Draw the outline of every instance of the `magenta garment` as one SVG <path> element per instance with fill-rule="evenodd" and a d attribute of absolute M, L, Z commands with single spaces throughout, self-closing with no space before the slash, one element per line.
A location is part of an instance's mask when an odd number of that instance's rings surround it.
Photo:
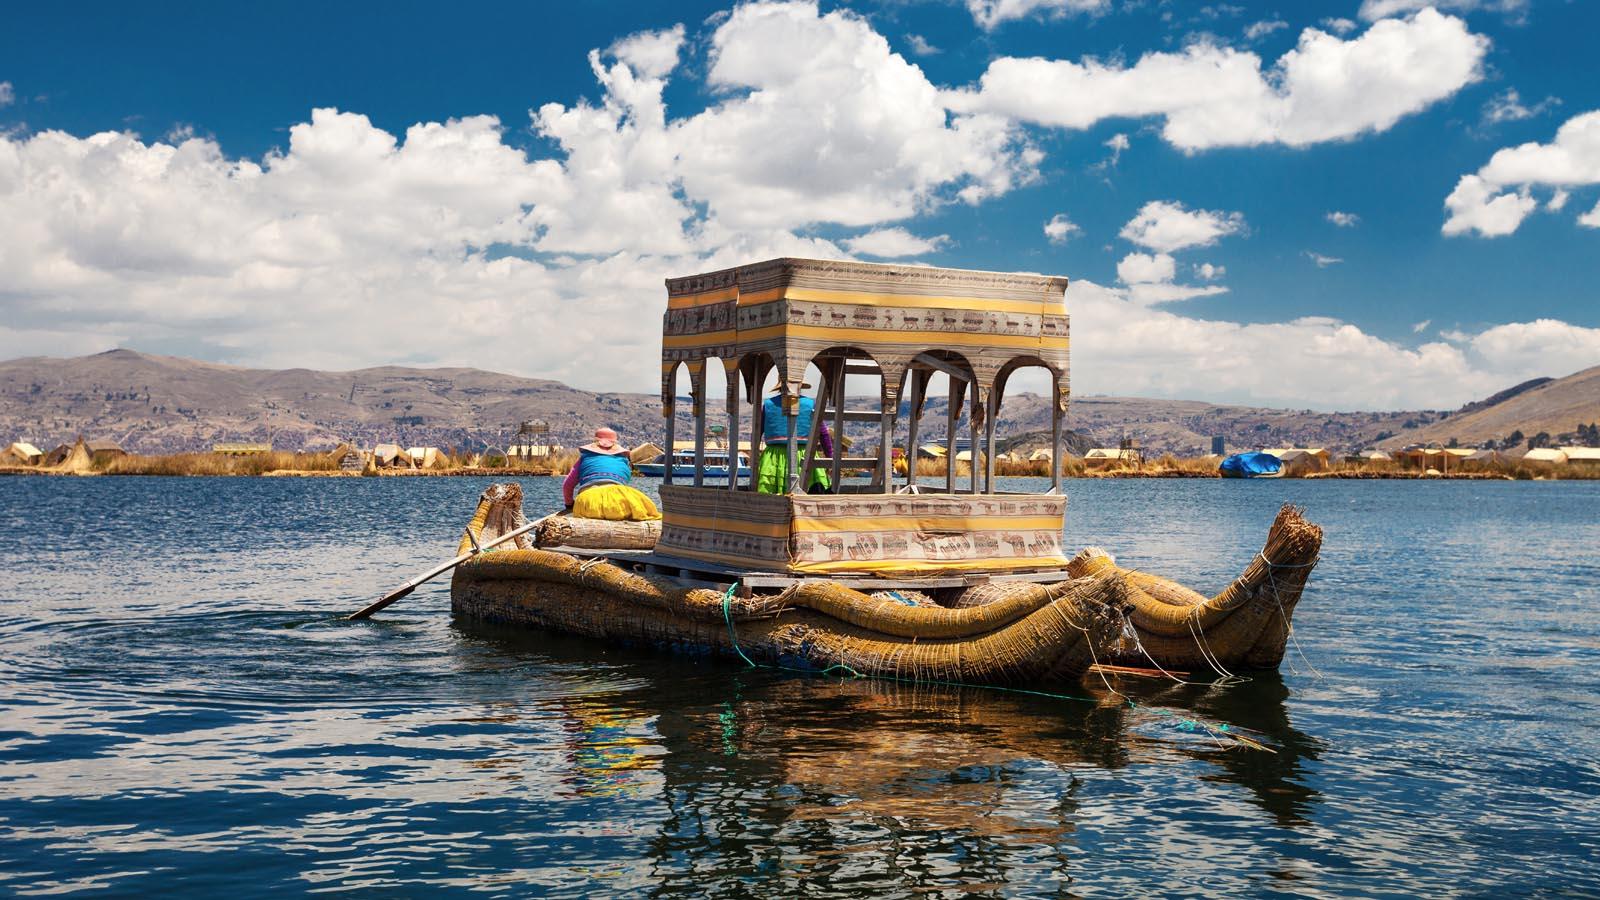
<path fill-rule="evenodd" d="M 818 443 L 823 455 L 831 458 L 834 454 L 834 448 L 832 439 L 827 424 L 822 421 L 819 425 Z"/>
<path fill-rule="evenodd" d="M 579 466 L 575 462 L 566 476 L 563 485 L 563 496 L 565 506 L 570 507 L 574 504 L 574 490 L 579 477 Z"/>

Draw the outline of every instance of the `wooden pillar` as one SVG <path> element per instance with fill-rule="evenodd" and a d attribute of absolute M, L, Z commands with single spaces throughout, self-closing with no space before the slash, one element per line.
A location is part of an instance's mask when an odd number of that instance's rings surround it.
<path fill-rule="evenodd" d="M 988 402 L 988 414 L 984 429 L 985 437 L 985 492 L 991 494 L 995 493 L 994 472 L 995 467 L 996 421 L 998 415 L 1000 398 L 999 386 L 998 381 L 995 386 L 991 387 Z"/>
<path fill-rule="evenodd" d="M 909 371 L 909 406 L 907 456 L 908 469 L 906 483 L 907 487 L 914 487 L 917 482 L 916 464 L 918 457 L 918 441 L 921 410 L 927 377 L 924 371 L 914 368 Z"/>
<path fill-rule="evenodd" d="M 752 470 L 748 489 L 754 492 L 757 488 L 759 479 L 759 459 L 763 446 L 765 426 L 764 411 L 764 383 L 765 369 L 761 359 L 758 355 L 752 362 L 751 389 L 750 401 L 752 409 L 751 417 L 752 425 Z"/>
<path fill-rule="evenodd" d="M 842 474 L 841 459 L 844 453 L 843 441 L 845 422 L 844 418 L 845 388 L 848 360 L 841 359 L 836 363 L 835 376 L 829 383 L 831 393 L 832 423 L 832 436 L 834 451 L 830 460 L 830 479 L 834 493 L 841 493 L 840 481 Z"/>
<path fill-rule="evenodd" d="M 956 450 L 956 436 L 959 405 L 966 383 L 952 377 L 949 380 L 949 396 L 947 410 L 946 467 L 946 493 L 955 494 Z"/>
<path fill-rule="evenodd" d="M 980 492 L 980 473 L 979 468 L 980 434 L 979 421 L 976 414 L 979 408 L 979 404 L 983 399 L 980 394 L 976 380 L 969 383 L 971 395 L 970 401 L 969 426 L 970 437 L 969 442 L 971 460 L 969 493 L 976 495 Z"/>
<path fill-rule="evenodd" d="M 706 405 L 705 401 L 706 373 L 702 359 L 702 366 L 698 374 L 691 371 L 693 390 L 694 435 L 694 473 L 693 484 L 696 488 L 703 486 L 705 459 L 706 427 Z"/>
<path fill-rule="evenodd" d="M 824 414 L 831 391 L 830 376 L 825 363 L 819 367 L 821 375 L 814 401 L 812 422 L 805 437 L 806 449 L 801 466 L 801 483 L 804 489 L 808 489 L 812 481 L 811 477 L 818 450 L 818 439 L 823 423 Z"/>
<path fill-rule="evenodd" d="M 738 491 L 740 410 L 740 385 L 739 368 L 736 364 L 734 368 L 725 370 L 727 387 L 726 397 L 728 460 L 729 469 L 728 480 L 729 491 Z"/>
<path fill-rule="evenodd" d="M 797 439 L 799 396 L 798 389 L 792 396 L 788 391 L 789 386 L 784 384 L 783 407 L 786 419 L 787 447 L 788 494 L 801 493 L 796 444 Z"/>
<path fill-rule="evenodd" d="M 891 399 L 886 373 L 882 374 L 880 392 L 880 421 L 879 490 L 885 494 L 893 492 L 892 447 L 896 416 L 895 401 Z"/>
<path fill-rule="evenodd" d="M 676 421 L 675 410 L 676 371 L 674 371 L 672 384 L 670 390 L 670 398 L 665 406 L 666 425 L 665 438 L 666 443 L 665 456 L 665 465 L 663 477 L 663 485 L 669 485 L 673 484 L 673 445 L 675 441 Z"/>
<path fill-rule="evenodd" d="M 1051 434 L 1052 449 L 1051 456 L 1051 491 L 1059 494 L 1061 483 L 1062 426 L 1061 393 L 1059 379 L 1053 379 L 1051 413 L 1052 411 Z"/>

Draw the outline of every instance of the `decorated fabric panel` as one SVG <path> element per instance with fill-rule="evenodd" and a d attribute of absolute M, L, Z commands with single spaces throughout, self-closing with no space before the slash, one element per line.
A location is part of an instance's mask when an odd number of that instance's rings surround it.
<path fill-rule="evenodd" d="M 655 548 L 660 554 L 718 563 L 739 568 L 783 570 L 789 562 L 789 497 L 716 488 L 663 485 L 660 489 L 663 516 L 662 531 Z"/>
<path fill-rule="evenodd" d="M 1064 567 L 1067 561 L 1061 544 L 1066 497 L 1053 495 L 999 496 L 892 495 L 865 497 L 793 497 L 790 571 L 810 574 L 853 572 L 909 575 Z"/>
<path fill-rule="evenodd" d="M 713 357 L 730 359 L 761 352 L 800 363 L 831 347 L 848 346 L 864 350 L 880 363 L 899 368 L 916 353 L 939 349 L 959 353 L 986 384 L 1008 361 L 1021 358 L 1038 359 L 1064 374 L 1067 366 L 1069 331 L 1063 295 L 1067 280 L 1042 276 L 816 260 L 782 259 L 668 281 L 668 309 L 664 318 L 663 363 L 668 373 L 680 362 Z"/>

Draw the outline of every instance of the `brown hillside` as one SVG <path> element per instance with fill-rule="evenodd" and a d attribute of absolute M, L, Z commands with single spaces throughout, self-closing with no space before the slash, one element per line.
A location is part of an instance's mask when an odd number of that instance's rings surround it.
<path fill-rule="evenodd" d="M 1519 430 L 1529 437 L 1544 431 L 1553 436 L 1575 431 L 1577 425 L 1600 422 L 1600 365 L 1539 385 L 1500 402 L 1480 408 L 1469 405 L 1461 413 L 1416 430 L 1401 433 L 1393 443 L 1438 441 L 1444 444 L 1453 438 L 1463 444 L 1477 444 L 1490 440 L 1499 440 Z"/>

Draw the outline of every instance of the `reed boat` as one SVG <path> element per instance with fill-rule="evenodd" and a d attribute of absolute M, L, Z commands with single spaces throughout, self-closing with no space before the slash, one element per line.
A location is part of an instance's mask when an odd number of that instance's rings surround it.
<path fill-rule="evenodd" d="M 911 681 L 1037 687 L 1072 682 L 1097 665 L 1197 673 L 1276 668 L 1282 660 L 1296 607 L 1320 550 L 1322 531 L 1289 505 L 1280 510 L 1262 550 L 1229 586 L 1209 597 L 1164 578 L 1120 566 L 1109 554 L 1091 547 L 1069 559 L 1062 546 L 1066 502 L 1057 465 L 1044 492 L 1001 491 L 993 470 L 996 422 L 1009 376 L 1025 366 L 1044 369 L 1051 387 L 1053 459 L 1059 459 L 1068 396 L 1066 278 L 813 260 L 782 259 L 668 281 L 661 382 L 667 447 L 673 447 L 679 368 L 688 369 L 694 428 L 693 472 L 680 483 L 676 464 L 662 475 L 659 522 L 617 523 L 552 515 L 527 533 L 519 485 L 496 485 L 483 494 L 462 538 L 450 593 L 457 618 L 531 627 L 678 652 L 723 656 L 750 663 Z M 727 441 L 786 434 L 787 491 L 760 493 L 754 475 L 707 485 L 706 392 L 713 359 L 727 377 Z M 923 405 L 939 381 L 949 391 L 944 435 L 949 460 L 963 424 L 977 453 L 971 472 L 961 478 L 953 467 L 933 483 L 891 467 L 898 420 L 905 418 L 905 447 L 919 446 Z M 873 455 L 820 457 L 815 437 L 824 420 L 841 436 L 853 425 L 856 447 L 877 443 Z M 806 490 L 818 470 L 831 473 L 826 493 Z M 866 480 L 841 481 L 843 471 L 866 471 Z M 877 404 L 863 401 L 860 386 L 873 388 Z M 802 404 L 810 372 L 818 387 Z M 762 403 L 773 382 L 779 401 Z M 500 549 L 477 551 L 514 534 Z M 783 419 L 765 423 L 767 408 Z"/>

